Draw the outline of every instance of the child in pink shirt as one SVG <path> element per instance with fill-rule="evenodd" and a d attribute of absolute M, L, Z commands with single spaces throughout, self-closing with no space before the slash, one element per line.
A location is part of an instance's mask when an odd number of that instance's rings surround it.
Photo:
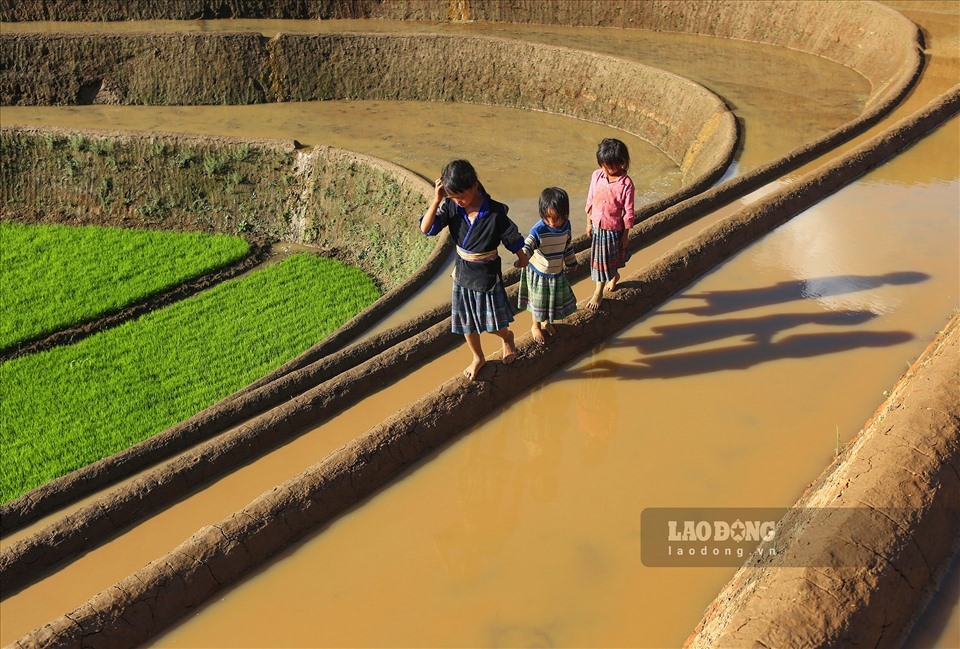
<path fill-rule="evenodd" d="M 600 142 L 596 155 L 599 168 L 592 174 L 585 210 L 588 217 L 586 231 L 592 238 L 590 259 L 591 277 L 597 284 L 595 291 L 587 305 L 588 309 L 599 310 L 605 288 L 611 292 L 615 291 L 620 277 L 618 269 L 624 266 L 629 257 L 627 249 L 628 232 L 634 223 L 634 198 L 635 190 L 633 182 L 627 174 L 630 162 L 629 153 L 625 144 L 618 139 L 606 138 Z"/>

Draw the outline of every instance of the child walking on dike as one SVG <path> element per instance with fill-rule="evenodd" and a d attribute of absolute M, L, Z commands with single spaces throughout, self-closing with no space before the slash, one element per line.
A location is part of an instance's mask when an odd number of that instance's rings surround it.
<path fill-rule="evenodd" d="M 624 266 L 629 257 L 627 249 L 629 229 L 634 225 L 634 200 L 635 188 L 632 180 L 627 174 L 630 162 L 629 153 L 625 144 L 618 139 L 606 138 L 600 142 L 596 156 L 599 167 L 592 175 L 585 209 L 587 216 L 586 234 L 592 237 L 590 258 L 591 278 L 597 282 L 596 290 L 586 306 L 593 311 L 599 309 L 605 289 L 610 292 L 615 291 L 620 278 L 618 270 Z"/>
<path fill-rule="evenodd" d="M 523 239 L 516 225 L 508 216 L 508 207 L 492 199 L 480 183 L 472 165 L 467 160 L 454 160 L 445 166 L 435 184 L 435 197 L 420 221 L 420 229 L 426 236 L 435 236 L 448 227 L 456 243 L 457 256 L 453 273 L 452 306 L 452 333 L 464 335 L 473 358 L 463 374 L 472 382 L 485 362 L 480 337 L 480 332 L 491 332 L 502 340 L 503 364 L 508 365 L 515 360 L 514 334 L 508 328 L 514 317 L 503 287 L 498 247 L 501 243 L 518 257 L 517 266 L 524 267 L 528 259 L 523 250 Z"/>
<path fill-rule="evenodd" d="M 576 256 L 571 246 L 572 236 L 569 218 L 569 197 L 565 190 L 557 187 L 552 187 L 542 190 L 539 201 L 540 221 L 533 227 L 524 243 L 523 252 L 529 259 L 529 263 L 522 271 L 519 287 L 518 306 L 531 312 L 533 317 L 531 333 L 536 343 L 545 344 L 544 332 L 551 335 L 555 333 L 553 322 L 564 319 L 577 310 L 576 300 L 564 270 L 576 266 Z"/>

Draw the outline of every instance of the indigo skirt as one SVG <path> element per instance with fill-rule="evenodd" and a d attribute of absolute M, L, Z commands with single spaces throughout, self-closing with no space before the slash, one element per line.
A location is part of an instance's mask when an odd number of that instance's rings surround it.
<path fill-rule="evenodd" d="M 452 293 L 452 322 L 451 331 L 455 334 L 462 334 L 498 331 L 508 326 L 514 320 L 513 311 L 508 302 L 504 288 L 499 281 L 490 292 L 481 292 L 465 288 L 454 282 Z"/>

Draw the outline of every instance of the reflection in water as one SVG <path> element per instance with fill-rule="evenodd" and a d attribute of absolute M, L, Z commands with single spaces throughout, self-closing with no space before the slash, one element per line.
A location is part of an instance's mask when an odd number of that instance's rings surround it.
<path fill-rule="evenodd" d="M 564 395 L 547 396 L 543 389 L 535 389 L 529 395 L 529 406 L 524 408 L 527 415 L 519 436 L 526 453 L 522 471 L 526 487 L 535 502 L 543 503 L 553 500 L 557 494 L 558 468 L 562 453 L 563 427 L 558 425 L 559 422 L 567 422 L 570 418 L 570 400 Z"/>
<path fill-rule="evenodd" d="M 513 649 L 520 647 L 535 649 L 555 647 L 559 646 L 552 639 L 549 630 L 531 627 L 513 626 L 493 626 L 490 631 L 490 640 L 488 647 Z"/>
<path fill-rule="evenodd" d="M 509 431 L 504 426 L 482 439 L 470 438 L 456 484 L 461 516 L 450 526 L 434 534 L 434 544 L 443 561 L 448 574 L 456 581 L 471 581 L 484 574 L 496 559 L 517 523 L 521 504 L 517 485 L 519 474 L 515 462 L 507 457 L 506 448 Z"/>
<path fill-rule="evenodd" d="M 611 372 L 607 361 L 597 357 L 599 348 L 591 354 L 591 360 L 580 371 L 579 380 L 574 383 L 576 391 L 577 419 L 580 429 L 584 434 L 580 456 L 584 465 L 593 465 L 600 464 L 604 461 L 611 439 L 619 428 L 620 405 L 617 399 L 612 397 L 608 386 L 611 376 L 616 377 L 615 370 Z"/>

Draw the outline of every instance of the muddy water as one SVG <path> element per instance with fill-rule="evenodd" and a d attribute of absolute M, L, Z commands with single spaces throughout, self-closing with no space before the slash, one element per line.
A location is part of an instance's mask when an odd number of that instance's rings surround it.
<path fill-rule="evenodd" d="M 63 124 L 86 128 L 110 124 L 111 128 L 284 138 L 351 148 L 387 158 L 431 179 L 448 159 L 465 155 L 473 158 L 487 188 L 512 206 L 511 213 L 524 230 L 536 223 L 535 200 L 541 188 L 555 183 L 568 186 L 577 209 L 584 201 L 589 178 L 595 167 L 595 146 L 602 137 L 615 136 L 626 141 L 636 162 L 634 175 L 641 195 L 653 200 L 677 187 L 670 179 L 678 179 L 675 165 L 649 144 L 625 133 L 585 121 L 490 107 L 408 102 L 391 105 L 384 102 L 325 102 L 243 107 L 103 107 L 3 109 L 4 123 Z M 199 497 L 177 505 L 101 549 L 95 550 L 41 583 L 7 599 L 0 606 L 4 620 L 0 643 L 5 644 L 51 618 L 51 611 L 65 611 L 179 543 L 199 527 L 217 521 L 403 407 L 411 398 L 411 386 L 436 386 L 463 368 L 461 351 L 440 360 L 324 426 L 251 467 L 219 481 Z M 449 282 L 445 279 L 423 293 L 431 307 L 449 297 Z M 51 521 L 53 516 L 2 540 L 6 546 Z M 397 318 L 407 319 L 416 313 L 409 304 Z M 413 228 L 418 215 L 410 215 Z"/>
<path fill-rule="evenodd" d="M 859 429 L 887 390 L 957 305 L 957 178 L 941 182 L 923 160 L 957 136 L 956 122 L 897 161 L 899 184 L 871 176 L 792 221 L 582 360 L 552 376 L 403 479 L 313 537 L 158 641 L 153 646 L 679 646 L 732 569 L 646 569 L 639 559 L 639 520 L 645 507 L 787 507 L 833 457 L 838 430 L 842 445 Z M 929 196 L 906 228 L 902 222 L 904 201 Z M 911 246 L 902 246 L 908 228 Z M 943 237 L 955 250 L 944 251 Z"/>
<path fill-rule="evenodd" d="M 760 506 L 789 504 L 832 456 L 837 430 L 848 440 L 957 303 L 955 124 L 888 166 L 790 223 L 585 358 L 546 380 L 389 489 L 318 534 L 163 638 L 156 646 L 675 646 L 684 640 L 706 604 L 733 570 L 647 569 L 639 562 L 639 514 L 649 506 Z M 273 456 L 215 485 L 206 504 L 185 504 L 77 563 L 74 571 L 3 602 L 3 643 L 16 637 L 7 622 L 28 615 L 42 618 L 24 631 L 69 608 L 63 592 L 100 589 L 134 568 L 174 545 L 205 521 L 219 518 L 213 502 L 230 511 L 405 404 L 462 368 L 467 357 L 461 348 Z M 637 254 L 632 270 L 657 252 Z M 589 283 L 574 287 L 581 298 L 590 290 Z M 530 201 L 542 185 L 531 185 L 525 194 Z M 518 333 L 530 324 L 523 318 L 513 326 Z M 147 559 L 132 556 L 140 545 Z"/>

